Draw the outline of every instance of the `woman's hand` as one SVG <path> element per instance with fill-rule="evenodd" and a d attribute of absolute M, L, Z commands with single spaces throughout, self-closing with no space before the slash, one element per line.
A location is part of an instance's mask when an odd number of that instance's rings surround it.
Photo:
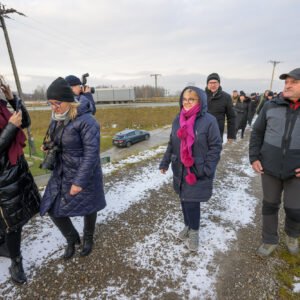
<path fill-rule="evenodd" d="M 20 127 L 22 123 L 22 112 L 20 111 L 18 112 L 14 112 L 11 117 L 10 116 L 9 122 L 13 124 L 17 127 Z"/>
<path fill-rule="evenodd" d="M 70 191 L 70 195 L 73 196 L 77 194 L 82 191 L 82 188 L 80 186 L 72 185 Z"/>
<path fill-rule="evenodd" d="M 13 94 L 8 84 L 7 85 L 3 77 L 3 76 L 0 75 L 0 87 L 5 96 L 7 100 L 13 100 L 14 98 Z"/>

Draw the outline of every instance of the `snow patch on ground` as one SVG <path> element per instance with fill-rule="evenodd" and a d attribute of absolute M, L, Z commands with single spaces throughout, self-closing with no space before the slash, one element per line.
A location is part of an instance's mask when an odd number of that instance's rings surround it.
<path fill-rule="evenodd" d="M 217 205 L 213 205 L 209 202 L 201 205 L 200 245 L 198 253 L 194 254 L 189 252 L 184 243 L 177 240 L 176 236 L 183 226 L 182 217 L 180 211 L 164 220 L 155 233 L 147 236 L 143 242 L 136 243 L 129 251 L 130 254 L 124 254 L 124 261 L 126 261 L 133 267 L 152 271 L 151 274 L 155 274 L 154 278 L 144 278 L 139 292 L 135 295 L 137 299 L 143 296 L 145 291 L 145 286 L 158 286 L 162 279 L 168 278 L 173 282 L 177 282 L 178 289 L 173 291 L 185 298 L 187 294 L 190 299 L 215 299 L 215 293 L 214 286 L 218 272 L 218 265 L 214 264 L 215 255 L 219 252 L 224 252 L 228 250 L 230 246 L 230 242 L 236 239 L 236 233 L 238 229 L 252 222 L 254 216 L 256 203 L 257 199 L 252 196 L 247 192 L 251 179 L 255 175 L 249 166 L 248 157 L 244 157 L 241 165 L 234 164 L 228 165 L 232 170 L 230 176 L 221 182 L 216 178 L 216 187 L 212 201 L 218 202 Z M 167 291 L 165 290 L 159 294 L 151 295 L 147 295 L 148 299 L 161 299 Z M 112 289 L 111 296 L 120 296 L 120 291 L 113 293 L 114 289 Z M 246 176 L 236 176 L 241 171 Z M 123 294 L 121 299 L 128 299 Z M 214 221 L 217 216 L 218 220 Z"/>

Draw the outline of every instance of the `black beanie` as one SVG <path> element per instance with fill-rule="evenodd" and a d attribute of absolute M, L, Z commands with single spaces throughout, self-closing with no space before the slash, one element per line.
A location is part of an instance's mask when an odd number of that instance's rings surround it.
<path fill-rule="evenodd" d="M 207 79 L 207 83 L 211 80 L 217 80 L 220 84 L 220 76 L 216 73 L 210 73 L 212 74 L 208 75 Z"/>
<path fill-rule="evenodd" d="M 50 100 L 55 100 L 63 102 L 73 102 L 75 101 L 72 90 L 66 80 L 61 77 L 59 77 L 51 83 L 47 90 L 47 99 Z"/>
<path fill-rule="evenodd" d="M 240 91 L 240 96 L 242 96 L 246 97 L 246 95 L 244 91 Z"/>

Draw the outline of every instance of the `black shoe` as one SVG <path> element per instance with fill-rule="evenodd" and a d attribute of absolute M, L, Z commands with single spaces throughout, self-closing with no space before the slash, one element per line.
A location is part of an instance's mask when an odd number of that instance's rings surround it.
<path fill-rule="evenodd" d="M 22 257 L 20 256 L 17 257 L 12 259 L 11 267 L 9 269 L 11 277 L 14 282 L 18 284 L 22 284 L 26 282 L 27 280 L 26 275 L 25 275 L 22 263 Z"/>
<path fill-rule="evenodd" d="M 78 238 L 74 241 L 72 241 L 68 242 L 66 248 L 65 247 L 65 252 L 63 256 L 64 259 L 67 260 L 73 257 L 75 253 L 75 245 L 78 244 L 79 246 L 80 242 L 80 239 L 78 235 Z"/>
<path fill-rule="evenodd" d="M 93 244 L 93 237 L 87 237 L 89 238 L 84 238 L 82 250 L 80 254 L 80 256 L 87 256 L 92 252 Z"/>

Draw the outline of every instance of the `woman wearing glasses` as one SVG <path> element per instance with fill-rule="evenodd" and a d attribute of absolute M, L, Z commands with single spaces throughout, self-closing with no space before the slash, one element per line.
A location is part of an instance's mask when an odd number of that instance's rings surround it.
<path fill-rule="evenodd" d="M 180 112 L 175 118 L 172 125 L 172 129 L 167 149 L 161 162 L 159 168 L 162 174 L 165 174 L 171 162 L 173 174 L 173 186 L 180 199 L 184 222 L 184 229 L 179 233 L 178 238 L 185 242 L 190 251 L 197 251 L 199 243 L 200 207 L 200 202 L 205 202 L 209 200 L 212 194 L 213 182 L 215 171 L 219 160 L 222 147 L 222 142 L 217 122 L 214 116 L 207 112 L 207 97 L 205 92 L 197 87 L 189 86 L 184 89 L 181 94 L 179 103 L 180 107 Z"/>
<path fill-rule="evenodd" d="M 69 259 L 75 254 L 75 245 L 80 243 L 80 239 L 79 234 L 72 223 L 70 217 L 77 216 L 84 216 L 83 244 L 80 256 L 88 256 L 92 250 L 93 242 L 93 238 L 97 216 L 97 212 L 105 207 L 106 203 L 103 189 L 102 172 L 100 162 L 100 126 L 89 112 L 83 110 L 77 111 L 79 104 L 75 100 L 71 89 L 67 82 L 63 78 L 59 77 L 47 88 L 47 98 L 52 110 L 52 119 L 44 143 L 44 148 L 47 154 L 44 162 L 41 166 L 53 170 L 44 194 L 41 205 L 41 215 L 45 215 L 48 212 L 51 218 L 66 239 L 67 243 L 64 254 L 64 259 Z"/>
<path fill-rule="evenodd" d="M 9 269 L 13 282 L 21 284 L 26 282 L 26 276 L 23 267 L 21 252 L 21 238 L 22 228 L 35 214 L 39 212 L 40 196 L 38 189 L 29 170 L 28 165 L 24 157 L 23 149 L 25 146 L 26 137 L 22 129 L 30 126 L 30 116 L 20 100 L 12 94 L 9 86 L 5 83 L 4 78 L 0 76 L 0 110 L 0 256 L 9 257 L 11 260 L 11 265 Z M 8 103 L 14 111 L 12 114 L 7 107 Z"/>

